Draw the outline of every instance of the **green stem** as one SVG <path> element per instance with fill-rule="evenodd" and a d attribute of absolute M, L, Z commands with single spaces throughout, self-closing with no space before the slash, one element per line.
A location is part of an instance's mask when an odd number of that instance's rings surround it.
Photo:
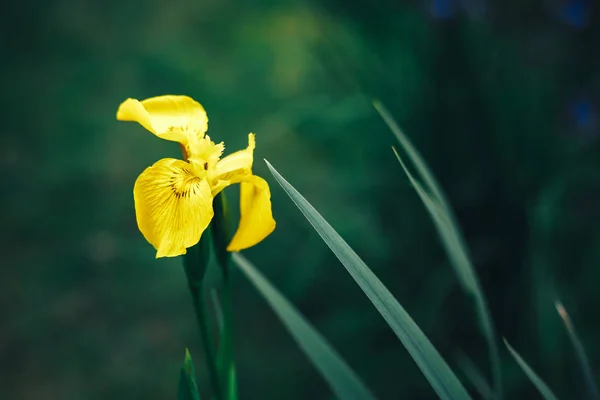
<path fill-rule="evenodd" d="M 223 400 L 217 369 L 214 349 L 210 334 L 209 319 L 206 309 L 203 286 L 205 273 L 207 268 L 210 256 L 210 248 L 212 240 L 210 231 L 206 231 L 202 236 L 198 244 L 190 248 L 184 258 L 184 267 L 190 292 L 192 296 L 195 313 L 200 330 L 202 346 L 205 353 L 206 361 L 210 382 L 215 396 L 217 400 Z"/>
<path fill-rule="evenodd" d="M 220 358 L 221 364 L 222 383 L 227 395 L 227 400 L 233 400 L 237 399 L 237 394 L 235 370 L 233 351 L 233 317 L 232 294 L 232 288 L 230 264 L 231 256 L 227 250 L 227 246 L 231 238 L 228 222 L 228 212 L 227 201 L 223 192 L 220 192 L 215 198 L 213 203 L 215 216 L 211 224 L 212 230 L 213 244 L 217 260 L 221 268 L 223 279 L 222 304 L 223 308 L 223 323 L 222 342 L 220 348 L 222 353 Z"/>
<path fill-rule="evenodd" d="M 226 369 L 225 367 L 226 386 L 229 399 L 237 399 L 237 391 L 235 378 L 234 371 L 233 332 L 233 315 L 231 283 L 231 279 L 229 274 L 224 275 L 223 288 L 224 330 L 224 348 L 226 352 Z"/>
<path fill-rule="evenodd" d="M 207 366 L 210 382 L 217 400 L 221 400 L 222 398 L 216 365 L 215 353 L 213 347 L 210 335 L 210 331 L 208 323 L 208 316 L 206 312 L 206 307 L 204 299 L 202 287 L 200 286 L 190 285 L 190 290 L 193 300 L 194 307 L 198 323 L 200 329 L 202 346 L 205 353 Z"/>

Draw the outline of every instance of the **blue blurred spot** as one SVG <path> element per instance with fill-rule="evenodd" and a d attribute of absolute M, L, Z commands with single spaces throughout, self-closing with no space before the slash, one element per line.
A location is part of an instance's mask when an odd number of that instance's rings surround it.
<path fill-rule="evenodd" d="M 582 28 L 586 26 L 588 21 L 589 3 L 587 0 L 566 0 L 562 7 L 561 16 L 563 20 L 568 24 L 574 27 L 578 28 Z"/>
<path fill-rule="evenodd" d="M 595 116 L 595 112 L 593 104 L 587 99 L 580 99 L 573 102 L 571 106 L 571 114 L 578 129 L 588 131 L 594 129 L 596 120 Z"/>
<path fill-rule="evenodd" d="M 437 19 L 446 19 L 450 18 L 454 15 L 454 11 L 455 7 L 454 2 L 456 0 L 430 0 L 430 8 L 432 16 Z"/>

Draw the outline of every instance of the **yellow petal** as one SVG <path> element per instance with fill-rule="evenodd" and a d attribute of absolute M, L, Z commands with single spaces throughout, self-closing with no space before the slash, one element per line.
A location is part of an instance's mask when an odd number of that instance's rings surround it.
<path fill-rule="evenodd" d="M 132 121 L 140 123 L 145 128 L 161 138 L 186 144 L 188 135 L 192 134 L 203 136 L 208 128 L 208 119 L 204 107 L 188 96 L 172 95 L 165 95 L 146 99 L 140 102 L 136 99 L 129 98 L 120 105 L 117 114 L 117 119 L 123 121 Z"/>
<path fill-rule="evenodd" d="M 255 135 L 251 132 L 248 136 L 248 146 L 246 149 L 238 151 L 227 156 L 218 161 L 214 169 L 210 173 L 211 182 L 215 183 L 220 180 L 223 181 L 227 181 L 231 184 L 240 182 L 246 179 L 252 175 L 253 153 L 255 146 Z"/>
<path fill-rule="evenodd" d="M 189 164 L 180 160 L 166 158 L 160 160 L 143 172 L 136 181 L 134 188 L 134 197 L 137 221 L 140 230 L 149 243 L 153 245 L 157 251 L 156 257 L 171 257 L 186 254 L 186 249 L 198 243 L 203 232 L 207 227 L 213 217 L 212 202 L 213 198 L 208 182 L 193 175 Z"/>
<path fill-rule="evenodd" d="M 272 215 L 269 186 L 265 180 L 257 176 L 252 175 L 243 182 L 241 182 L 240 205 L 241 219 L 237 231 L 234 236 L 227 249 L 229 251 L 238 251 L 253 246 L 261 241 L 265 238 L 275 229 L 276 223 Z"/>

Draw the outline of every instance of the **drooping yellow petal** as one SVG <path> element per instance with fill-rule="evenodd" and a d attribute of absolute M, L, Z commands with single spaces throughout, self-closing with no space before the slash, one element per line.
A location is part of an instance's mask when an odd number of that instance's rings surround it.
<path fill-rule="evenodd" d="M 239 226 L 227 249 L 229 251 L 238 251 L 253 246 L 261 241 L 265 238 L 275 229 L 276 223 L 272 215 L 269 186 L 265 180 L 257 176 L 252 175 L 241 182 L 240 201 L 240 208 L 241 216 Z"/>
<path fill-rule="evenodd" d="M 134 188 L 134 197 L 137 221 L 140 230 L 149 243 L 153 245 L 157 251 L 156 257 L 171 257 L 186 254 L 186 249 L 198 243 L 203 232 L 207 227 L 213 217 L 212 202 L 213 198 L 208 182 L 193 175 L 189 164 L 180 160 L 166 158 L 160 160 L 143 172 L 136 181 Z"/>
<path fill-rule="evenodd" d="M 130 98 L 124 101 L 119 107 L 117 114 L 117 119 L 123 121 L 132 121 L 137 122 L 160 138 L 187 144 L 187 135 L 203 136 L 208 128 L 208 119 L 204 107 L 188 96 L 176 95 L 165 95 L 146 99 L 142 101 Z"/>
<path fill-rule="evenodd" d="M 209 171 L 210 175 L 209 177 L 212 183 L 216 186 L 216 182 L 221 181 L 226 181 L 232 184 L 242 182 L 252 175 L 253 153 L 255 146 L 255 135 L 251 132 L 248 136 L 248 146 L 246 149 L 238 151 L 227 156 L 218 161 L 214 169 Z M 213 190 L 214 194 L 218 193 Z"/>

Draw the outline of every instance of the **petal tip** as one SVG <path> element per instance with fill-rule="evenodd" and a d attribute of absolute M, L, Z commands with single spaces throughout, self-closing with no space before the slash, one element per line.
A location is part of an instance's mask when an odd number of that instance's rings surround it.
<path fill-rule="evenodd" d="M 124 121 L 131 121 L 132 112 L 135 112 L 137 107 L 141 104 L 138 99 L 128 98 L 120 104 L 117 111 L 116 116 L 117 120 Z"/>
<path fill-rule="evenodd" d="M 181 255 L 185 255 L 188 251 L 184 248 L 176 251 L 168 251 L 163 249 L 159 249 L 156 254 L 156 259 L 161 258 L 165 258 L 165 257 L 169 258 L 176 257 Z"/>
<path fill-rule="evenodd" d="M 248 136 L 248 149 L 249 151 L 253 151 L 255 149 L 256 145 L 255 134 L 253 133 L 249 133 Z"/>
<path fill-rule="evenodd" d="M 272 218 L 269 228 L 265 229 L 261 236 L 261 237 L 248 241 L 246 237 L 233 235 L 235 236 L 227 247 L 225 251 L 232 252 L 238 252 L 249 248 L 254 246 L 263 241 L 275 230 L 276 226 L 276 221 Z"/>

